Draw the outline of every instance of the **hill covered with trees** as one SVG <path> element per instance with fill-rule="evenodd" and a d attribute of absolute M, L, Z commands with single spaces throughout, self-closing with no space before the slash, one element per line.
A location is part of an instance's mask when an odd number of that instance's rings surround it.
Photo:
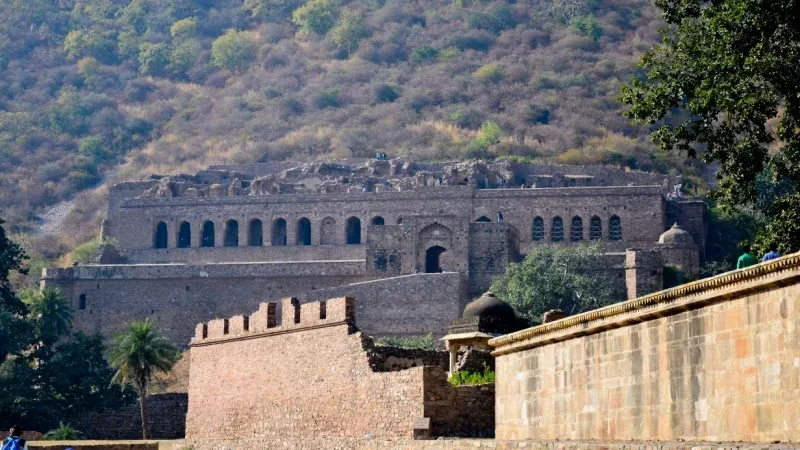
<path fill-rule="evenodd" d="M 102 183 L 154 173 L 192 172 L 209 164 L 289 159 L 304 160 L 332 157 L 369 156 L 379 151 L 426 160 L 514 157 L 561 163 L 605 163 L 664 172 L 679 170 L 690 176 L 698 171 L 677 155 L 657 152 L 649 141 L 647 127 L 632 127 L 622 115 L 618 87 L 633 75 L 640 55 L 659 39 L 660 15 L 650 0 L 537 0 L 529 1 L 413 0 L 0 0 L 0 205 L 0 210 L 16 231 L 25 231 L 45 208 L 84 191 L 65 246 L 87 237 L 79 225 L 91 219 L 102 203 Z"/>

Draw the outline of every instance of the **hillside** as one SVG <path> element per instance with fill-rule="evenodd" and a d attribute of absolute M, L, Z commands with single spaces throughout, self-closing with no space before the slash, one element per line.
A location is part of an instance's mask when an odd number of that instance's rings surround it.
<path fill-rule="evenodd" d="M 678 156 L 655 153 L 644 129 L 631 127 L 620 114 L 619 85 L 632 75 L 640 54 L 657 40 L 661 22 L 650 0 L 562 0 L 525 2 L 450 0 L 309 0 L 0 0 L 0 210 L 15 230 L 25 232 L 48 207 L 84 191 L 64 226 L 71 228 L 58 245 L 48 241 L 44 257 L 54 257 L 97 231 L 93 222 L 102 204 L 102 182 L 160 173 L 191 172 L 210 164 L 292 159 L 299 160 L 373 155 L 377 151 L 429 160 L 512 157 L 559 163 L 605 163 L 661 172 L 679 170 L 689 176 L 697 173 Z"/>

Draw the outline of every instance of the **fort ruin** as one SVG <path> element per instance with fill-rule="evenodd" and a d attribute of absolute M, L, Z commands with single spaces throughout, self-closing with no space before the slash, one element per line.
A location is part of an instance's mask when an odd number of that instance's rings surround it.
<path fill-rule="evenodd" d="M 108 335 L 130 319 L 155 318 L 173 341 L 187 346 L 197 323 L 255 308 L 265 299 L 293 297 L 305 302 L 340 296 L 356 296 L 361 328 L 372 336 L 425 334 L 444 335 L 450 322 L 458 317 L 469 299 L 486 291 L 495 276 L 539 244 L 576 245 L 600 241 L 606 254 L 592 267 L 615 280 L 622 300 L 662 289 L 662 267 L 670 264 L 696 275 L 705 252 L 704 204 L 675 190 L 681 178 L 598 166 L 527 165 L 510 161 L 425 164 L 397 158 L 393 160 L 345 160 L 302 164 L 276 163 L 213 167 L 193 175 L 177 175 L 118 183 L 110 188 L 107 216 L 101 235 L 115 244 L 104 246 L 93 264 L 43 270 L 42 285 L 60 287 L 76 309 L 75 324 L 80 330 Z"/>

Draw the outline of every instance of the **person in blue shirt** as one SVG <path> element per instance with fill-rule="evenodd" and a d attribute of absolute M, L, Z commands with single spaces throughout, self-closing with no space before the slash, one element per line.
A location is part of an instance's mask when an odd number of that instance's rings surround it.
<path fill-rule="evenodd" d="M 9 432 L 9 436 L 3 441 L 2 446 L 2 450 L 24 450 L 28 448 L 25 439 L 21 437 L 23 431 L 21 427 L 17 425 L 15 425 L 10 428 Z"/>
<path fill-rule="evenodd" d="M 763 256 L 762 261 L 763 262 L 775 259 L 780 257 L 781 256 L 779 252 L 776 250 L 778 250 L 778 246 L 777 244 L 773 242 L 774 243 L 770 243 L 769 248 L 770 251 Z"/>

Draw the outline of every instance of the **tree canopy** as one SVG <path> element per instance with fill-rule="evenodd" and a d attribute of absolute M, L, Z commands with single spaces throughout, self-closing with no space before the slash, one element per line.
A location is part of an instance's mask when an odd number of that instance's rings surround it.
<path fill-rule="evenodd" d="M 598 308 L 622 300 L 622 296 L 608 279 L 600 274 L 593 274 L 591 270 L 598 257 L 602 255 L 602 250 L 598 245 L 569 247 L 554 246 L 537 246 L 526 256 L 523 262 L 509 264 L 505 274 L 495 279 L 491 288 L 493 293 L 513 307 L 518 315 L 527 318 L 533 324 L 541 323 L 542 315 L 549 310 L 560 309 L 570 315 Z"/>
<path fill-rule="evenodd" d="M 800 198 L 797 189 L 800 178 L 800 82 L 800 6 L 796 0 L 779 1 L 755 0 L 655 0 L 668 25 L 663 32 L 662 41 L 641 58 L 642 77 L 634 79 L 622 88 L 622 100 L 631 107 L 626 113 L 635 123 L 656 124 L 651 138 L 663 150 L 677 149 L 693 157 L 699 154 L 705 162 L 717 162 L 720 168 L 715 196 L 722 207 L 758 207 L 769 221 L 758 240 L 763 244 L 771 240 L 779 243 L 784 251 L 800 251 Z M 773 183 L 786 182 L 789 186 L 768 205 L 759 205 L 759 178 L 766 169 Z"/>

